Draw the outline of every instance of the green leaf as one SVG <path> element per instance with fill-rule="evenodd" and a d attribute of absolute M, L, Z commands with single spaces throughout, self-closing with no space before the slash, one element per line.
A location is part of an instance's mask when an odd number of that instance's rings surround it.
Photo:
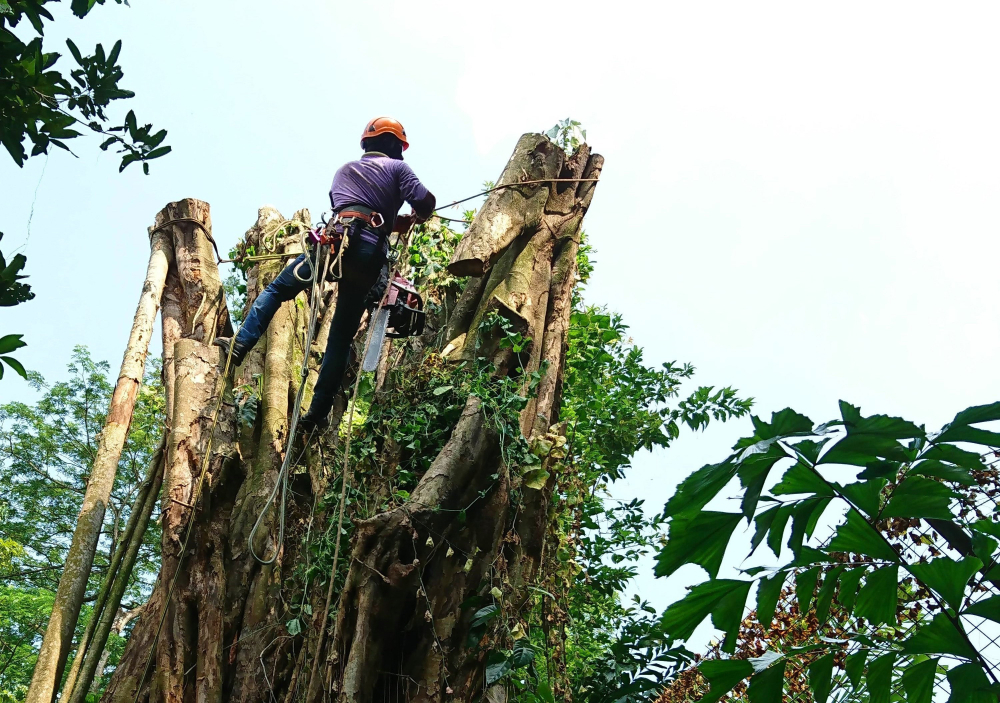
<path fill-rule="evenodd" d="M 766 632 L 770 628 L 785 579 L 787 574 L 781 571 L 772 576 L 763 578 L 758 583 L 756 612 L 758 621 Z"/>
<path fill-rule="evenodd" d="M 758 453 L 750 454 L 740 462 L 738 473 L 741 484 L 745 490 L 741 504 L 743 513 L 749 520 L 755 511 L 765 482 L 773 465 L 778 461 L 788 456 L 781 446 L 777 444 L 772 444 L 765 453 Z"/>
<path fill-rule="evenodd" d="M 883 477 L 865 481 L 847 484 L 840 487 L 840 491 L 851 503 L 871 517 L 875 517 L 879 513 L 881 492 L 887 482 Z"/>
<path fill-rule="evenodd" d="M 809 609 L 819 576 L 820 568 L 821 567 L 817 566 L 799 573 L 795 576 L 796 594 L 799 604 L 799 611 L 804 614 L 808 613 Z"/>
<path fill-rule="evenodd" d="M 868 569 L 862 566 L 850 570 L 844 573 L 840 579 L 840 587 L 838 593 L 838 601 L 849 613 L 853 612 L 858 590 L 859 581 Z"/>
<path fill-rule="evenodd" d="M 834 653 L 829 653 L 812 662 L 808 669 L 809 686 L 813 694 L 814 703 L 825 703 L 831 691 L 832 683 L 832 669 L 834 657 Z"/>
<path fill-rule="evenodd" d="M 888 478 L 895 479 L 901 466 L 900 462 L 896 461 L 889 461 L 877 460 L 867 464 L 865 469 L 856 476 L 861 480 L 866 480 L 884 478 Z"/>
<path fill-rule="evenodd" d="M 948 519 L 954 516 L 948 504 L 959 496 L 946 486 L 936 481 L 916 476 L 904 479 L 896 488 L 881 515 L 882 518 L 894 517 L 923 518 L 930 517 Z"/>
<path fill-rule="evenodd" d="M 997 697 L 996 693 L 990 690 L 990 683 L 979 664 L 969 663 L 955 667 L 947 672 L 947 676 L 951 690 L 951 695 L 946 703 L 996 703 Z"/>
<path fill-rule="evenodd" d="M 164 146 L 152 150 L 144 156 L 146 160 L 149 160 L 159 158 L 171 152 L 173 148 L 170 146 Z M 148 166 L 148 164 L 144 164 L 144 166 Z"/>
<path fill-rule="evenodd" d="M 768 546 L 775 555 L 776 558 L 780 558 L 781 546 L 785 530 L 788 520 L 792 513 L 794 505 L 790 504 L 780 506 L 774 518 L 767 537 L 767 542 Z"/>
<path fill-rule="evenodd" d="M 802 546 L 799 551 L 798 554 L 790 565 L 800 567 L 810 566 L 819 563 L 825 564 L 830 561 L 830 556 L 823 551 L 809 546 Z"/>
<path fill-rule="evenodd" d="M 519 669 L 527 666 L 534 661 L 536 654 L 535 649 L 524 638 L 515 642 L 510 659 L 511 663 L 513 669 Z"/>
<path fill-rule="evenodd" d="M 896 617 L 896 613 L 898 582 L 898 565 L 892 565 L 875 570 L 869 574 L 864 585 L 859 592 L 857 598 L 857 603 L 854 614 L 859 617 L 868 618 L 873 625 L 883 624 L 894 624 Z"/>
<path fill-rule="evenodd" d="M 791 445 L 797 454 L 809 464 L 816 464 L 820 453 L 824 446 L 830 441 L 831 437 L 827 437 L 819 441 L 816 441 L 808 439 L 799 441 Z"/>
<path fill-rule="evenodd" d="M 865 664 L 868 654 L 868 650 L 863 649 L 846 657 L 844 666 L 845 672 L 853 687 L 857 689 L 860 685 L 864 670 Z"/>
<path fill-rule="evenodd" d="M 981 470 L 984 466 L 981 456 L 977 453 L 964 450 L 950 444 L 934 444 L 928 450 L 923 453 L 921 458 L 939 460 L 949 462 L 971 470 Z"/>
<path fill-rule="evenodd" d="M 755 439 L 763 440 L 796 435 L 811 434 L 813 429 L 813 422 L 807 417 L 789 408 L 771 414 L 771 423 L 766 423 L 755 416 L 750 417 L 755 429 Z"/>
<path fill-rule="evenodd" d="M 1000 447 L 1000 434 L 993 432 L 969 426 L 962 426 L 950 425 L 934 440 L 939 443 L 950 442 L 966 442 L 994 448 Z"/>
<path fill-rule="evenodd" d="M 798 555 L 804 538 L 812 535 L 821 516 L 831 499 L 827 497 L 817 497 L 804 500 L 795 505 L 793 512 L 793 520 L 792 529 L 787 544 L 792 550 L 794 554 Z"/>
<path fill-rule="evenodd" d="M 286 628 L 289 635 L 293 636 L 293 637 L 301 633 L 302 629 L 300 620 L 296 618 L 296 619 L 289 620 L 286 624 Z"/>
<path fill-rule="evenodd" d="M 931 703 L 934 688 L 934 684 L 939 660 L 935 658 L 926 660 L 909 666 L 904 671 L 902 675 L 902 683 L 906 696 L 907 703 Z"/>
<path fill-rule="evenodd" d="M 524 473 L 523 478 L 523 485 L 528 488 L 538 490 L 542 489 L 545 485 L 550 475 L 548 471 L 543 468 L 535 468 Z"/>
<path fill-rule="evenodd" d="M 784 684 L 784 676 L 786 661 L 783 657 L 778 662 L 754 675 L 750 680 L 748 690 L 749 703 L 781 703 Z"/>
<path fill-rule="evenodd" d="M 502 678 L 511 671 L 512 667 L 510 660 L 501 652 L 497 651 L 491 651 L 488 656 L 486 662 L 485 681 L 487 686 L 491 685 Z"/>
<path fill-rule="evenodd" d="M 809 493 L 823 496 L 833 496 L 834 492 L 832 487 L 810 467 L 801 463 L 797 463 L 788 469 L 780 481 L 771 491 L 774 495 L 799 494 Z"/>
<path fill-rule="evenodd" d="M 972 535 L 973 552 L 979 559 L 985 563 L 991 562 L 994 554 L 998 546 L 998 541 L 978 531 L 974 531 Z"/>
<path fill-rule="evenodd" d="M 753 674 L 753 668 L 751 662 L 744 660 L 731 660 L 718 660 L 704 661 L 699 664 L 699 670 L 710 684 L 710 689 L 703 699 L 701 703 L 713 703 L 719 700 L 745 678 Z"/>
<path fill-rule="evenodd" d="M 1000 420 L 1000 401 L 990 404 L 970 407 L 957 413 L 955 417 L 950 425 L 968 425 L 997 420 Z"/>
<path fill-rule="evenodd" d="M 757 515 L 754 520 L 755 526 L 755 532 L 751 544 L 750 555 L 754 553 L 764 539 L 772 525 L 777 514 L 781 507 L 780 505 L 776 505 Z"/>
<path fill-rule="evenodd" d="M 841 400 L 840 407 L 845 428 L 848 434 L 868 434 L 879 435 L 895 439 L 905 439 L 922 437 L 926 434 L 923 428 L 901 418 L 882 415 L 875 415 L 867 417 L 862 417 L 859 408 Z"/>
<path fill-rule="evenodd" d="M 838 527 L 836 534 L 827 547 L 829 551 L 839 551 L 866 555 L 878 559 L 897 562 L 899 558 L 895 551 L 865 519 L 861 514 L 852 508 L 847 513 L 845 522 Z"/>
<path fill-rule="evenodd" d="M 846 570 L 846 566 L 841 565 L 833 568 L 826 574 L 818 595 L 817 595 L 815 608 L 817 620 L 821 626 L 826 623 L 829 613 L 829 609 L 837 583 L 842 573 Z"/>
<path fill-rule="evenodd" d="M 969 615 L 973 615 L 991 620 L 1000 623 L 1000 595 L 996 595 L 974 603 L 966 608 L 963 613 Z"/>
<path fill-rule="evenodd" d="M 896 440 L 878 435 L 864 434 L 853 434 L 844 437 L 830 448 L 820 460 L 820 464 L 840 464 L 864 466 L 875 463 L 880 459 L 895 461 L 907 461 L 909 457 L 904 447 Z"/>
<path fill-rule="evenodd" d="M 687 640 L 700 623 L 711 613 L 713 625 L 719 629 L 733 634 L 732 638 L 734 643 L 742 617 L 745 604 L 752 582 L 736 580 L 718 579 L 695 585 L 684 598 L 670 605 L 661 618 L 661 624 L 672 639 Z"/>
<path fill-rule="evenodd" d="M 950 654 L 971 660 L 976 658 L 976 652 L 970 645 L 967 640 L 945 613 L 938 613 L 930 623 L 922 626 L 902 644 L 901 652 L 905 654 L 922 654 L 935 655 Z"/>
<path fill-rule="evenodd" d="M 961 608 L 967 584 L 972 576 L 982 568 L 983 562 L 975 557 L 968 557 L 959 561 L 946 557 L 941 557 L 924 564 L 914 564 L 907 566 L 908 570 L 919 580 L 943 597 L 946 602 L 957 611 Z"/>
<path fill-rule="evenodd" d="M 543 703 L 555 703 L 553 694 L 549 685 L 547 682 L 539 682 L 536 693 Z"/>
<path fill-rule="evenodd" d="M 892 673 L 897 653 L 891 652 L 872 660 L 869 664 L 866 678 L 869 695 L 869 703 L 890 703 L 890 692 L 892 680 Z"/>
<path fill-rule="evenodd" d="M 678 487 L 676 492 L 668 501 L 664 509 L 664 517 L 673 517 L 678 515 L 698 512 L 722 490 L 737 473 L 738 466 L 729 459 L 721 463 L 703 466 L 685 479 Z"/>
<path fill-rule="evenodd" d="M 693 563 L 701 565 L 713 580 L 717 575 L 727 546 L 732 535 L 743 516 L 739 513 L 728 513 L 704 511 L 693 516 L 678 515 L 671 520 L 667 542 L 658 554 L 654 573 L 658 577 L 669 576 L 684 564 Z"/>
<path fill-rule="evenodd" d="M 470 624 L 470 627 L 474 628 L 484 624 L 498 615 L 500 612 L 497 605 L 491 604 L 479 610 L 474 614 Z"/>
<path fill-rule="evenodd" d="M 452 385 L 443 385 L 435 388 L 432 392 L 433 397 L 440 396 L 450 391 L 455 387 Z"/>
<path fill-rule="evenodd" d="M 0 360 L 9 365 L 17 373 L 27 381 L 28 376 L 26 370 L 20 362 L 14 358 L 9 356 L 0 356 Z"/>
<path fill-rule="evenodd" d="M 950 481 L 956 482 L 962 485 L 971 486 L 975 484 L 975 480 L 967 469 L 937 460 L 923 460 L 915 465 L 909 470 L 908 475 L 919 475 L 929 477 L 935 477 Z"/>
<path fill-rule="evenodd" d="M 26 346 L 26 343 L 22 341 L 23 335 L 21 334 L 11 334 L 0 337 L 0 354 L 6 354 Z"/>
<path fill-rule="evenodd" d="M 994 521 L 989 519 L 980 519 L 970 525 L 970 527 L 974 530 L 1000 539 L 1000 523 Z"/>

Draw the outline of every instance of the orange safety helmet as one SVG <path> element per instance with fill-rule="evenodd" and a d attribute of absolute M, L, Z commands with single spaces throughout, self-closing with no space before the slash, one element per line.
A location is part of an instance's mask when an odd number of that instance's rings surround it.
<path fill-rule="evenodd" d="M 367 125 L 362 135 L 362 140 L 382 134 L 387 133 L 391 133 L 402 142 L 404 152 L 408 147 L 408 143 L 405 130 L 400 122 L 390 117 L 379 117 L 370 121 Z"/>

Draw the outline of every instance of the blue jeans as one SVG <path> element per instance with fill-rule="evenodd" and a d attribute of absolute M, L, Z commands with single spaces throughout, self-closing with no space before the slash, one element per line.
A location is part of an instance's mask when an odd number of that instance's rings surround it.
<path fill-rule="evenodd" d="M 326 349 L 307 416 L 315 421 L 324 418 L 329 414 L 336 393 L 340 388 L 350 355 L 352 341 L 359 327 L 369 293 L 378 280 L 387 258 L 382 247 L 359 236 L 352 238 L 342 258 L 342 277 L 339 282 L 337 300 Z M 246 353 L 253 347 L 264 333 L 281 304 L 294 298 L 299 292 L 311 288 L 311 281 L 299 281 L 294 274 L 294 268 L 306 259 L 304 253 L 285 268 L 278 276 L 256 299 L 235 339 L 236 352 Z M 300 275 L 308 275 L 309 269 L 306 264 L 300 271 Z"/>

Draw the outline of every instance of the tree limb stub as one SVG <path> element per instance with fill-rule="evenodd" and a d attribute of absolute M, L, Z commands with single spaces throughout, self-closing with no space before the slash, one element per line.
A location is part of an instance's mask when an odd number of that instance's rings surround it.
<path fill-rule="evenodd" d="M 549 196 L 550 184 L 536 184 L 497 190 L 490 194 L 454 252 L 449 271 L 456 276 L 481 276 L 486 272 L 501 252 L 522 233 L 537 228 Z M 557 178 L 565 158 L 564 152 L 541 134 L 528 133 L 521 137 L 497 184 L 504 185 L 529 180 L 540 180 Z"/>

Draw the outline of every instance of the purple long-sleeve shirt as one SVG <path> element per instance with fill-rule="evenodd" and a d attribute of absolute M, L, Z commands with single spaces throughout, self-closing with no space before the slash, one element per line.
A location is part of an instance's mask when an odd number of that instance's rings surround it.
<path fill-rule="evenodd" d="M 380 213 L 390 227 L 405 202 L 412 206 L 427 198 L 428 192 L 409 166 L 402 160 L 393 159 L 378 152 L 368 152 L 360 159 L 346 163 L 335 174 L 330 192 L 331 205 L 335 211 L 350 205 L 363 205 Z"/>

